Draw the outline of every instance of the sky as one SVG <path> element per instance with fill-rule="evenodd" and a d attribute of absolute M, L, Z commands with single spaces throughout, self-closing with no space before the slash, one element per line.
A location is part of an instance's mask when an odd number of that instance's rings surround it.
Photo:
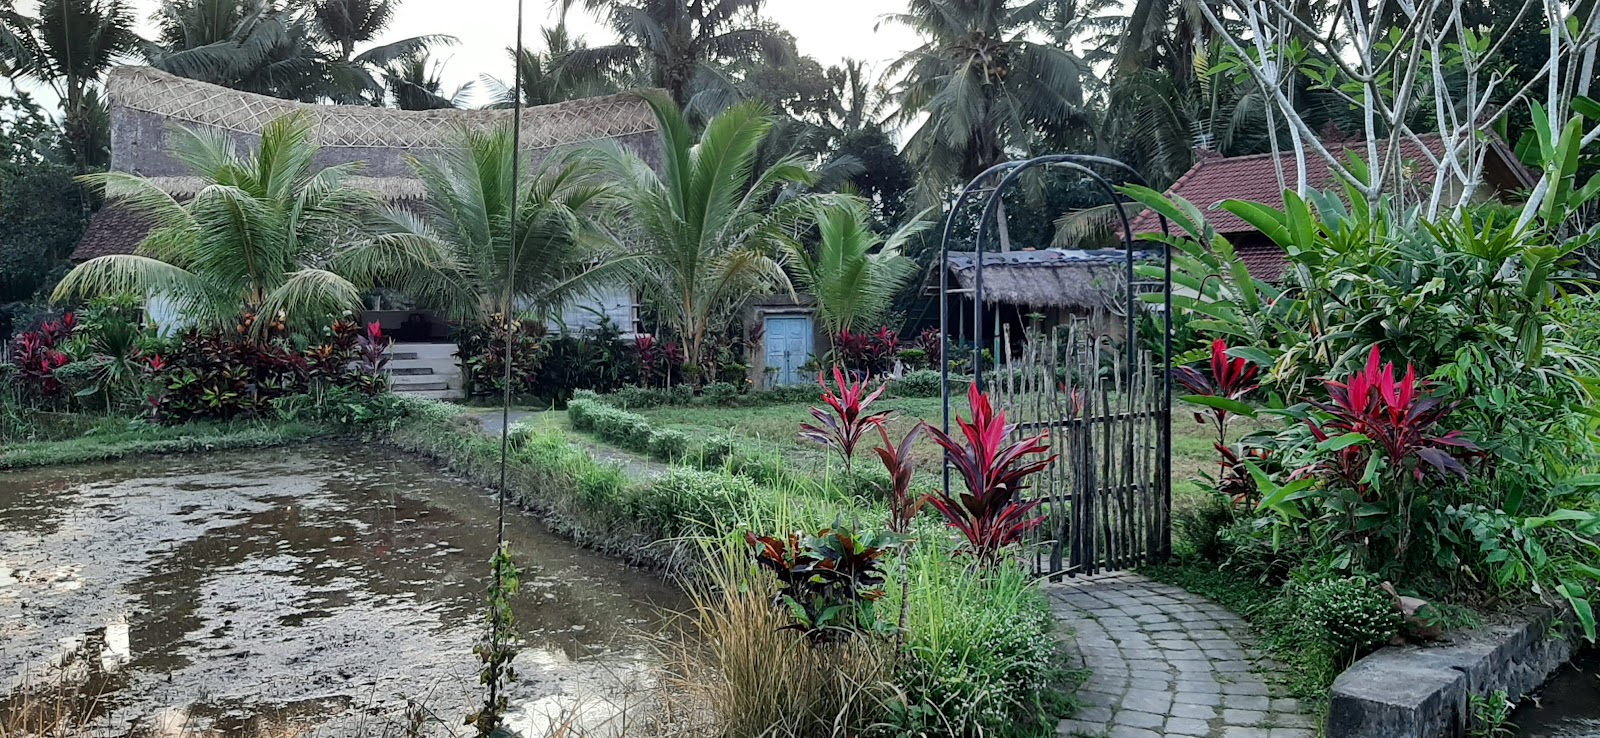
<path fill-rule="evenodd" d="M 800 51 L 828 67 L 846 58 L 862 59 L 876 71 L 918 44 L 915 34 L 901 25 L 879 22 L 886 13 L 903 10 L 905 0 L 767 0 L 764 15 L 794 35 Z M 386 34 L 387 41 L 425 34 L 444 34 L 456 37 L 461 43 L 435 50 L 434 57 L 443 61 L 442 76 L 447 93 L 485 72 L 509 81 L 511 66 L 505 49 L 514 44 L 516 0 L 400 0 L 396 19 Z M 539 27 L 556 23 L 560 11 L 551 0 L 525 0 L 525 41 L 531 49 L 541 42 Z M 568 17 L 569 28 L 593 45 L 604 45 L 615 37 L 577 2 Z M 153 32 L 147 20 L 161 0 L 133 0 L 143 36 Z"/>

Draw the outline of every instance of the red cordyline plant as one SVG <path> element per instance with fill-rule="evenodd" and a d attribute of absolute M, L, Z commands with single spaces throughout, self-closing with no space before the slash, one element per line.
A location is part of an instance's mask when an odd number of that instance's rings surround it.
<path fill-rule="evenodd" d="M 864 376 L 858 381 L 847 380 L 840 368 L 834 367 L 833 373 L 835 387 L 829 388 L 825 373 L 819 373 L 818 382 L 823 389 L 822 400 L 829 408 L 811 407 L 811 413 L 821 425 L 801 424 L 801 438 L 819 443 L 832 449 L 843 458 L 848 471 L 853 468 L 853 458 L 856 447 L 868 431 L 885 423 L 890 411 L 869 412 L 870 406 L 884 393 L 885 385 L 869 393 L 870 376 Z"/>
<path fill-rule="evenodd" d="M 891 532 L 902 536 L 909 533 L 912 522 L 919 513 L 926 502 L 926 498 L 914 496 L 910 490 L 915 472 L 913 448 L 926 425 L 920 423 L 911 429 L 898 445 L 892 443 L 883 423 L 876 427 L 884 445 L 873 449 L 890 475 L 890 489 L 888 495 L 890 510 L 889 528 Z M 903 648 L 909 601 L 908 555 L 899 556 L 901 595 L 896 634 L 897 644 Z"/>
<path fill-rule="evenodd" d="M 1219 338 L 1212 341 L 1209 374 L 1194 367 L 1178 367 L 1173 369 L 1173 379 L 1193 394 L 1182 399 L 1192 403 L 1207 406 L 1218 432 L 1218 444 L 1227 445 L 1226 432 L 1227 424 L 1233 414 L 1243 414 L 1243 399 L 1259 387 L 1259 367 L 1243 358 L 1229 357 L 1226 339 Z M 1194 414 L 1197 422 L 1205 422 L 1204 416 L 1198 412 Z"/>
<path fill-rule="evenodd" d="M 1467 471 L 1460 458 L 1475 455 L 1481 450 L 1458 430 L 1444 430 L 1440 427 L 1457 405 L 1432 395 L 1429 383 L 1417 379 L 1415 368 L 1408 363 L 1404 377 L 1397 379 L 1394 363 L 1382 363 L 1378 347 L 1374 346 L 1364 367 L 1344 381 L 1325 380 L 1329 402 L 1309 401 L 1326 416 L 1307 420 L 1310 429 L 1326 458 L 1296 473 L 1323 471 L 1356 491 L 1365 502 L 1377 502 L 1387 495 L 1401 516 L 1396 545 L 1397 560 L 1403 559 L 1409 538 L 1412 483 L 1422 481 L 1429 471 L 1466 480 Z M 1382 475 L 1368 472 L 1374 453 L 1381 454 L 1385 466 Z M 1390 488 L 1381 488 L 1387 479 Z"/>
<path fill-rule="evenodd" d="M 1028 477 L 1042 470 L 1055 460 L 1055 455 L 1030 461 L 1027 457 L 1048 453 L 1047 433 L 1014 442 L 1007 442 L 1016 427 L 1006 423 L 1005 413 L 994 410 L 988 397 L 972 384 L 968 398 L 973 420 L 956 419 L 965 439 L 957 440 L 940 430 L 929 427 L 928 433 L 946 452 L 950 462 L 960 474 L 968 492 L 952 497 L 947 490 L 928 496 L 928 502 L 944 516 L 948 524 L 963 534 L 969 549 L 982 564 L 993 563 L 1004 548 L 1022 540 L 1026 534 L 1043 522 L 1043 518 L 1034 514 L 1043 500 L 1020 500 Z"/>
<path fill-rule="evenodd" d="M 1458 430 L 1439 431 L 1439 427 L 1457 406 L 1431 395 L 1429 383 L 1417 379 L 1414 367 L 1408 364 L 1403 378 L 1397 379 L 1394 363 L 1381 363 L 1379 348 L 1374 346 L 1365 367 L 1343 382 L 1329 380 L 1324 383 L 1329 393 L 1330 402 L 1310 401 L 1311 405 L 1327 413 L 1328 419 L 1307 421 L 1319 443 L 1348 434 L 1360 434 L 1367 442 L 1346 447 L 1358 450 L 1365 467 L 1365 455 L 1375 448 L 1381 451 L 1389 464 L 1404 467 L 1415 480 L 1421 480 L 1428 469 L 1466 479 L 1467 470 L 1458 457 L 1476 454 L 1480 449 Z"/>

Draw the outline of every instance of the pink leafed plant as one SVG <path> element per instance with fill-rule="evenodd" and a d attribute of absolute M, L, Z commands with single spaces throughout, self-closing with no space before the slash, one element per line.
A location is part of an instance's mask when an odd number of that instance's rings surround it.
<path fill-rule="evenodd" d="M 963 438 L 959 440 L 937 429 L 928 428 L 929 435 L 946 451 L 950 462 L 960 474 L 967 491 L 955 497 L 944 491 L 927 497 L 928 502 L 944 516 L 948 524 L 964 536 L 969 550 L 984 564 L 995 562 L 1003 549 L 1022 540 L 1026 534 L 1043 522 L 1044 518 L 1035 514 L 1043 500 L 1021 500 L 1028 478 L 1047 467 L 1057 456 L 1036 457 L 1049 452 L 1047 433 L 1017 441 L 1008 441 L 1016 427 L 1007 423 L 1004 411 L 995 411 L 988 397 L 973 384 L 969 389 L 968 398 L 973 420 L 957 419 Z"/>
<path fill-rule="evenodd" d="M 822 400 L 829 408 L 813 407 L 810 411 L 820 424 L 801 424 L 801 437 L 831 448 L 841 456 L 848 468 L 852 466 L 855 449 L 866 433 L 886 422 L 889 411 L 869 412 L 869 407 L 884 393 L 885 387 L 881 386 L 869 393 L 870 376 L 864 376 L 858 381 L 849 380 L 836 366 L 833 370 L 834 388 L 828 385 L 825 373 L 819 373 L 818 382 L 823 390 Z"/>

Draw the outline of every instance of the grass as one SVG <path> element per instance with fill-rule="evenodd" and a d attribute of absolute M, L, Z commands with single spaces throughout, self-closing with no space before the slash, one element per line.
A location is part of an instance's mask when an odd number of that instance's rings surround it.
<path fill-rule="evenodd" d="M 728 434 L 742 441 L 779 452 L 790 467 L 818 476 L 837 474 L 841 463 L 834 455 L 798 437 L 798 423 L 810 421 L 812 403 L 794 403 L 756 407 L 717 407 L 707 406 L 663 407 L 631 411 L 647 418 L 653 426 L 680 430 L 696 438 Z M 1217 459 L 1211 426 L 1196 423 L 1188 406 L 1173 408 L 1173 470 L 1175 506 L 1187 506 L 1200 498 L 1202 492 L 1193 480 L 1202 472 L 1214 472 Z M 890 437 L 897 440 L 921 420 L 937 426 L 943 417 L 940 398 L 881 399 L 872 408 L 893 411 L 889 425 Z M 926 436 L 916 445 L 914 454 L 919 470 L 936 469 L 940 459 L 939 448 Z M 1229 435 L 1235 438 L 1257 429 L 1252 420 L 1237 420 Z M 964 401 L 952 402 L 952 418 L 967 415 Z M 877 468 L 875 459 L 869 452 L 858 456 L 857 463 Z M 564 413 L 548 413 L 553 423 L 565 424 Z M 875 435 L 869 438 L 871 446 L 879 443 Z"/>
<path fill-rule="evenodd" d="M 26 442 L 9 446 L 0 452 L 0 469 L 15 469 L 31 467 L 104 461 L 131 457 L 185 452 L 261 448 L 297 443 L 328 434 L 327 429 L 318 425 L 288 422 L 242 421 L 227 423 L 196 423 L 174 426 L 163 426 L 122 418 L 109 418 L 90 428 L 84 435 L 64 440 Z"/>

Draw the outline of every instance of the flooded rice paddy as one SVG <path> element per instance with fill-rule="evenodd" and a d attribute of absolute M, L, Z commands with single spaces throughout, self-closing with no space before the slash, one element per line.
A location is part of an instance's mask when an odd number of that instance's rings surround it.
<path fill-rule="evenodd" d="M 190 456 L 0 475 L 0 675 L 8 690 L 66 683 L 101 696 L 89 710 L 109 735 L 143 728 L 171 733 L 173 724 L 238 734 L 267 720 L 338 725 L 419 701 L 446 723 L 457 724 L 478 696 L 474 644 L 483 632 L 483 589 L 495 539 L 495 503 L 489 491 L 441 476 L 429 468 L 374 450 L 308 448 Z M 526 646 L 516 662 L 521 678 L 510 694 L 514 719 L 532 733 L 557 713 L 587 709 L 640 686 L 653 651 L 643 636 L 658 631 L 665 609 L 682 609 L 682 594 L 657 576 L 574 546 L 525 516 L 512 513 L 506 533 L 523 576 L 514 611 Z"/>

